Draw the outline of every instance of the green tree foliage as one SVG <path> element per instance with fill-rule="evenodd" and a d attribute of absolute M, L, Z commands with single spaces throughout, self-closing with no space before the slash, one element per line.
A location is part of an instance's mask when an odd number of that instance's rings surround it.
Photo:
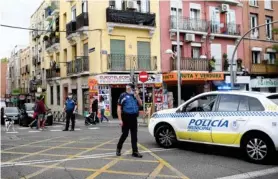
<path fill-rule="evenodd" d="M 5 58 L 1 58 L 1 63 L 6 62 L 8 62 L 8 58 L 4 57 Z"/>

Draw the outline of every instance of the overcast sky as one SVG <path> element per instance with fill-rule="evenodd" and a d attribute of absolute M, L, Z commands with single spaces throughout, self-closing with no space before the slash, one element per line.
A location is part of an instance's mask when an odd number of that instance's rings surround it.
<path fill-rule="evenodd" d="M 15 26 L 28 27 L 30 26 L 30 18 L 31 16 L 39 6 L 42 1 L 43 0 L 0 0 L 0 24 L 3 24 Z M 17 49 L 27 47 L 29 42 L 29 31 L 27 30 L 20 30 L 8 28 L 0 27 L 0 58 L 5 57 L 9 57 L 11 53 L 12 50 L 14 49 L 15 45 L 19 45 Z"/>

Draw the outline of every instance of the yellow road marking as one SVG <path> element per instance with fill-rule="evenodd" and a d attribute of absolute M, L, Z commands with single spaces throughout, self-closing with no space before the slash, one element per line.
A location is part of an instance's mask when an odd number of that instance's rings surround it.
<path fill-rule="evenodd" d="M 17 146 L 5 149 L 4 151 L 10 150 L 22 147 L 27 146 L 34 144 L 41 143 L 47 141 L 49 141 L 55 139 L 65 137 L 63 136 L 59 137 L 56 137 L 48 139 L 36 141 L 37 142 L 33 142 L 26 144 Z"/>
<path fill-rule="evenodd" d="M 43 165 L 39 165 L 35 164 L 37 165 L 31 165 L 29 166 L 41 168 L 57 169 L 64 170 L 66 168 L 68 170 L 79 171 L 96 172 L 100 171 L 100 169 L 86 168 L 67 167 L 55 166 L 51 166 Z M 110 170 L 106 170 L 101 173 L 117 174 L 130 175 L 144 176 L 148 176 L 149 174 L 150 173 L 136 172 L 130 172 L 120 171 Z M 157 175 L 157 177 L 174 178 L 179 178 L 178 176 L 168 175 Z"/>
<path fill-rule="evenodd" d="M 154 157 L 163 164 L 176 174 L 178 174 L 176 175 L 183 179 L 190 179 L 187 177 L 182 173 L 172 166 L 170 164 L 160 157 L 147 148 L 141 144 L 138 143 L 138 147 L 139 146 L 143 149 L 147 151 L 149 151 L 150 155 L 152 155 Z"/>
<path fill-rule="evenodd" d="M 142 160 L 128 159 L 123 158 L 118 160 L 123 161 L 139 162 L 152 163 L 157 163 L 160 161 L 154 160 Z M 111 158 L 113 157 L 109 158 L 102 158 L 104 159 L 113 160 L 116 158 Z"/>
<path fill-rule="evenodd" d="M 160 172 L 164 166 L 163 162 L 162 164 L 161 162 L 153 171 L 150 175 L 150 178 L 156 178 L 157 176 Z"/>
<path fill-rule="evenodd" d="M 8 162 L 12 162 L 22 159 L 32 156 L 40 154 L 50 150 L 57 149 L 55 148 L 59 147 L 73 143 L 74 143 L 74 141 L 70 141 L 72 142 L 69 142 L 62 144 L 61 145 L 48 148 L 34 153 L 32 153 L 28 155 L 17 158 L 7 161 Z"/>
<path fill-rule="evenodd" d="M 121 161 L 118 159 L 120 159 L 124 156 L 120 156 L 122 157 L 116 158 L 110 162 L 94 173 L 86 178 L 87 179 L 92 179 L 96 177 L 108 169 L 113 166 L 118 162 Z M 131 151 L 131 149 L 129 150 L 124 153 L 124 155 Z"/>
<path fill-rule="evenodd" d="M 16 154 L 29 155 L 34 153 L 21 152 L 17 152 L 7 151 L 1 151 L 1 153 L 6 154 Z M 36 154 L 39 155 L 49 156 L 68 157 L 72 155 L 65 155 L 53 154 L 39 153 L 41 154 Z"/>
<path fill-rule="evenodd" d="M 58 162 L 49 166 L 38 171 L 28 175 L 21 179 L 28 179 L 38 175 L 54 167 L 55 167 L 61 163 L 63 163 L 63 161 L 59 162 Z M 115 139 L 110 140 L 105 142 L 103 142 L 103 143 L 93 147 L 84 151 L 78 153 L 72 156 L 65 158 L 67 159 L 71 159 L 86 153 L 94 150 L 97 148 L 109 143 L 113 141 Z"/>

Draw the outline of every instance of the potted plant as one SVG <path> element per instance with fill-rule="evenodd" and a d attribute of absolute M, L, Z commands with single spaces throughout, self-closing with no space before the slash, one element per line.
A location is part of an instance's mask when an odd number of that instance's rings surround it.
<path fill-rule="evenodd" d="M 209 72 L 213 71 L 214 69 L 215 71 L 215 60 L 213 56 L 212 59 L 209 60 Z"/>
<path fill-rule="evenodd" d="M 242 69 L 242 59 L 240 58 L 238 58 L 236 62 L 237 62 L 237 71 L 242 71 L 243 67 Z"/>
<path fill-rule="evenodd" d="M 223 57 L 224 65 L 224 71 L 228 71 L 229 63 L 228 62 L 227 55 L 225 52 L 222 57 Z"/>

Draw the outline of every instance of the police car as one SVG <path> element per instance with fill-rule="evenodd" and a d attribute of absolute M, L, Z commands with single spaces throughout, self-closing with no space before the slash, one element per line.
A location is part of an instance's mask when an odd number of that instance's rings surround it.
<path fill-rule="evenodd" d="M 209 144 L 242 148 L 248 159 L 253 162 L 258 163 L 267 161 L 278 149 L 278 93 L 267 93 L 240 91 L 215 91 L 211 92 L 203 93 L 187 101 L 177 108 L 164 110 L 154 113 L 151 118 L 148 126 L 150 134 L 155 137 L 157 143 L 161 146 L 167 148 L 172 147 L 176 142 L 181 141 Z"/>

